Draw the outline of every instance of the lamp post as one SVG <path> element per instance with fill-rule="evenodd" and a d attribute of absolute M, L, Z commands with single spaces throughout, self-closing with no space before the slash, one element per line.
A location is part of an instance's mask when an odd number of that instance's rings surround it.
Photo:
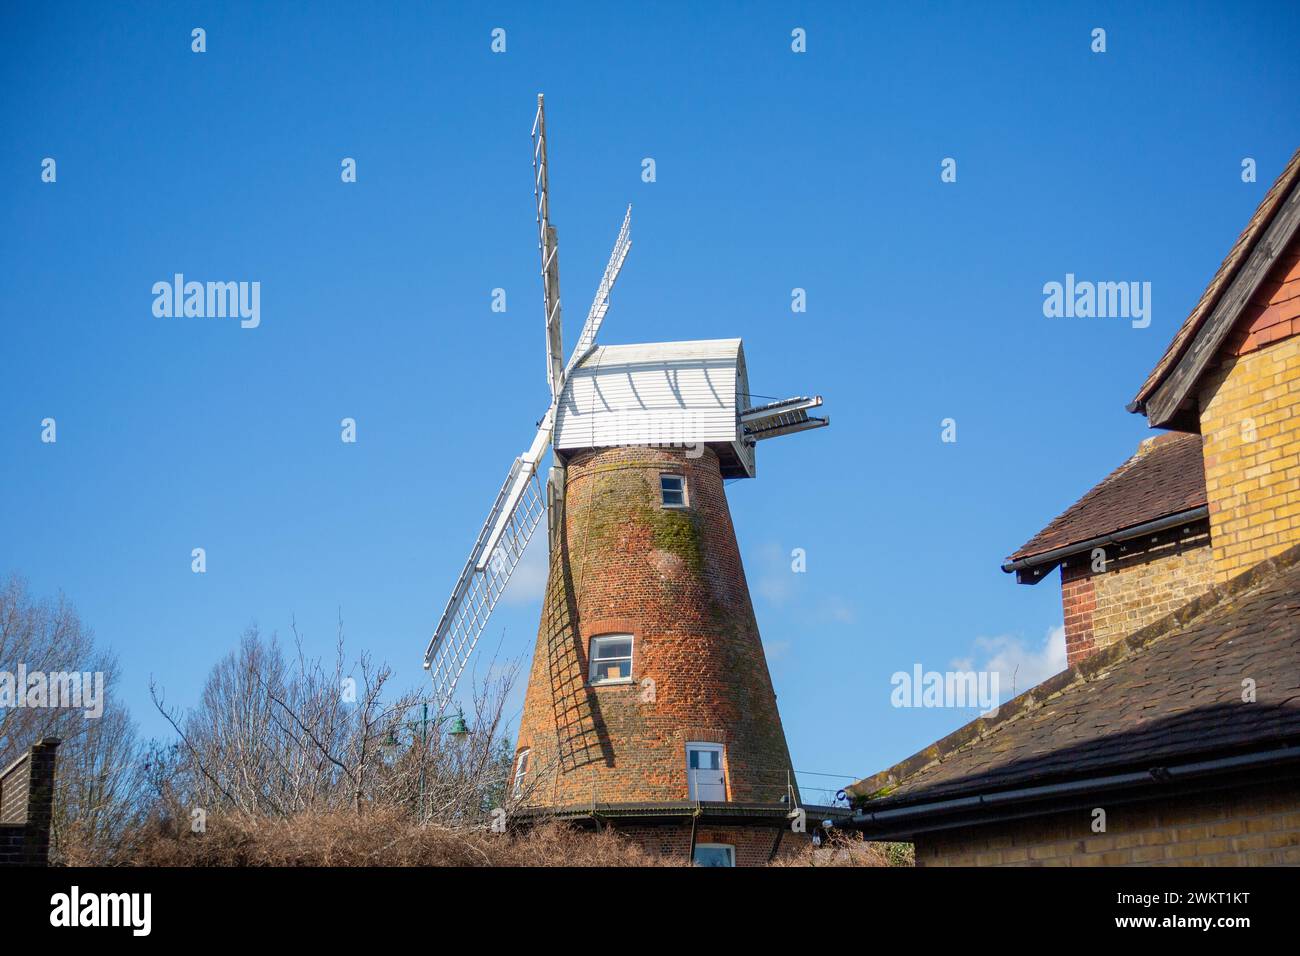
<path fill-rule="evenodd" d="M 454 714 L 446 714 L 430 718 L 428 701 L 422 703 L 422 716 L 420 720 L 404 722 L 400 724 L 415 734 L 418 730 L 421 747 L 419 782 L 419 803 L 422 815 L 424 811 L 427 745 L 429 726 L 436 728 L 446 721 L 452 721 L 448 735 L 455 737 L 466 737 L 470 732 L 461 709 Z M 394 735 L 390 735 L 390 743 L 395 746 L 397 742 Z"/>

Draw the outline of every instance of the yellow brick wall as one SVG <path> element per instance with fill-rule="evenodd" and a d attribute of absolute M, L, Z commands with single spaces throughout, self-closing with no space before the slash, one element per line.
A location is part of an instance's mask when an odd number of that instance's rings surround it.
<path fill-rule="evenodd" d="M 1100 650 L 1174 611 L 1201 595 L 1214 584 L 1214 572 L 1208 532 L 1178 541 L 1170 535 L 1140 551 L 1119 551 L 1113 546 L 1108 552 L 1107 571 L 1092 575 L 1095 599 L 1092 623 L 1094 649 Z"/>
<path fill-rule="evenodd" d="M 1296 336 L 1227 361 L 1204 379 L 1199 395 L 1216 583 L 1221 583 L 1252 566 L 1300 542 L 1300 336 Z"/>
<path fill-rule="evenodd" d="M 1106 810 L 1106 833 L 1093 833 L 1091 807 L 1043 817 L 943 831 L 915 838 L 917 866 L 1118 866 L 1189 865 L 1248 866 L 1300 864 L 1300 782 L 1284 781 L 1144 803 L 1107 805 L 1103 799 L 1097 805 Z"/>

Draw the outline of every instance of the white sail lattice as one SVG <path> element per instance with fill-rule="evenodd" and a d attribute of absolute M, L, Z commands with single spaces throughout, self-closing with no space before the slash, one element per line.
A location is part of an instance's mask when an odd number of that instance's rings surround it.
<path fill-rule="evenodd" d="M 493 610 L 506 588 L 534 532 L 547 512 L 544 491 L 534 463 L 528 476 L 521 473 L 530 466 L 522 458 L 516 460 L 482 529 L 426 651 L 425 664 L 431 675 L 435 706 L 441 712 L 451 701 L 457 683 L 475 648 Z M 488 552 L 489 538 L 504 513 L 506 521 L 495 545 Z M 508 503 L 514 488 L 520 489 L 513 506 Z"/>

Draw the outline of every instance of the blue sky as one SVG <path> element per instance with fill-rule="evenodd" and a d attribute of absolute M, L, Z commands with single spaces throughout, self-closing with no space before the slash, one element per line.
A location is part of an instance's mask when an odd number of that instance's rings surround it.
<path fill-rule="evenodd" d="M 0 18 L 0 571 L 20 571 L 41 595 L 62 589 L 123 665 L 122 693 L 147 735 L 166 732 L 146 694 L 151 674 L 175 703 L 193 703 L 209 668 L 252 622 L 284 636 L 293 617 L 315 652 L 329 653 L 340 608 L 352 648 L 391 662 L 403 684 L 420 685 L 422 650 L 497 486 L 547 406 L 529 155 L 536 92 L 547 93 L 553 200 L 571 345 L 628 202 L 634 203 L 634 245 L 600 339 L 608 343 L 742 336 L 755 393 L 825 395 L 832 427 L 764 445 L 759 479 L 730 484 L 729 498 L 796 768 L 860 776 L 883 768 L 968 720 L 975 711 L 893 709 L 889 676 L 897 670 L 1020 661 L 1020 681 L 1046 666 L 1045 640 L 1061 620 L 1057 579 L 1029 589 L 999 571 L 1000 560 L 1128 455 L 1147 432 L 1124 408 L 1300 138 L 1294 4 L 1092 4 L 1070 11 L 1033 4 L 665 4 L 640 10 L 558 4 L 459 9 L 430 4 L 8 5 Z M 192 279 L 260 281 L 262 324 L 154 317 L 151 285 L 180 271 Z M 1151 282 L 1153 321 L 1043 317 L 1043 285 L 1069 273 L 1091 280 Z M 541 575 L 525 573 L 491 625 L 507 656 L 532 652 Z M 356 445 L 338 440 L 342 417 L 358 420 Z M 340 182 L 341 158 L 357 159 L 358 182 Z M 191 28 L 207 29 L 207 53 L 191 53 Z M 190 572 L 193 547 L 207 549 L 207 574 Z M 39 441 L 43 418 L 57 419 L 57 444 Z M 807 574 L 790 573 L 794 547 L 807 550 Z M 1090 52 L 1092 28 L 1107 29 L 1107 52 Z M 807 289 L 807 313 L 791 313 L 793 287 Z M 489 310 L 494 287 L 507 289 L 508 312 Z M 943 418 L 957 420 L 957 443 L 939 441 Z M 807 30 L 807 54 L 790 51 L 793 28 Z M 957 159 L 957 182 L 939 181 L 944 157 Z M 1241 182 L 1244 157 L 1257 160 L 1258 183 Z M 42 158 L 57 160 L 57 182 L 41 182 Z M 506 53 L 489 50 L 494 27 L 506 29 Z M 641 182 L 643 158 L 656 159 L 657 182 Z"/>

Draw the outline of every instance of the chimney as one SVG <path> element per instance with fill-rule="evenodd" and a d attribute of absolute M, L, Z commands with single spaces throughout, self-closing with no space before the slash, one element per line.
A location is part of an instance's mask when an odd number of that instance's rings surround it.
<path fill-rule="evenodd" d="M 11 865 L 44 866 L 48 864 L 49 840 L 53 808 L 55 769 L 55 752 L 61 741 L 56 737 L 47 737 L 31 747 L 29 751 L 0 773 L 0 866 Z"/>

